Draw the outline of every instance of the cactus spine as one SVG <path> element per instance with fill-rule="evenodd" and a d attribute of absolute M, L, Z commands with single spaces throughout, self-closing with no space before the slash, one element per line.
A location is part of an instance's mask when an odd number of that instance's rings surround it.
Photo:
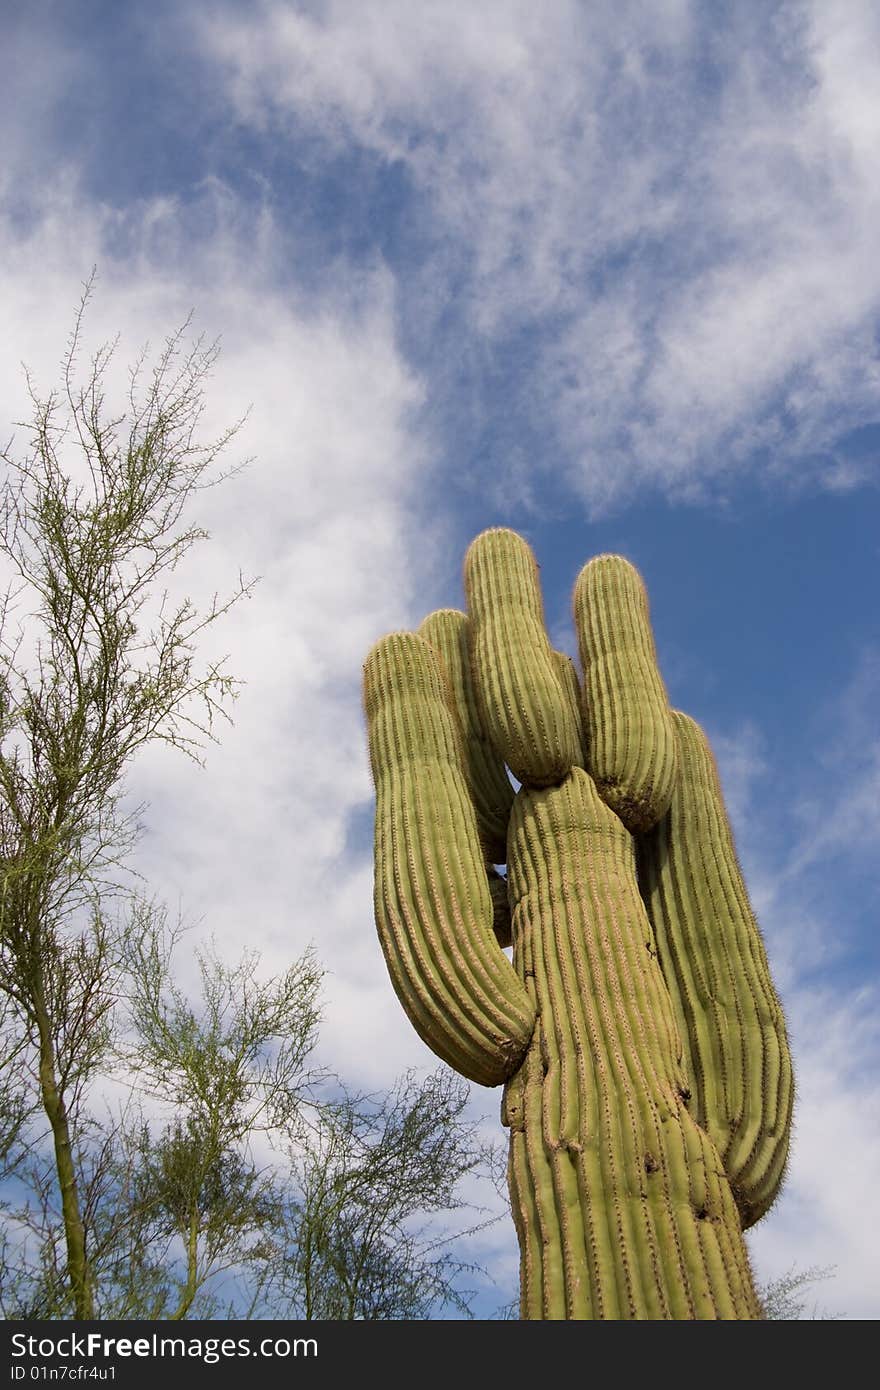
<path fill-rule="evenodd" d="M 526 543 L 510 531 L 492 530 L 471 544 L 464 569 L 469 614 L 431 614 L 420 634 L 395 634 L 376 645 L 365 667 L 365 697 L 376 792 L 376 919 L 392 982 L 420 1037 L 472 1080 L 505 1085 L 502 1117 L 510 1132 L 509 1184 L 521 1252 L 521 1312 L 526 1318 L 760 1318 L 742 1234 L 743 1224 L 765 1211 L 777 1189 L 787 1153 L 792 1075 L 782 1016 L 738 869 L 710 756 L 683 717 L 671 714 L 658 670 L 642 580 L 621 557 L 602 557 L 581 571 L 574 604 L 586 680 L 581 721 L 575 671 L 547 640 L 535 561 Z M 523 785 L 512 801 L 506 840 L 507 882 L 497 874 L 499 795 L 482 793 L 506 778 L 505 763 Z M 514 968 L 500 949 L 511 934 Z"/>

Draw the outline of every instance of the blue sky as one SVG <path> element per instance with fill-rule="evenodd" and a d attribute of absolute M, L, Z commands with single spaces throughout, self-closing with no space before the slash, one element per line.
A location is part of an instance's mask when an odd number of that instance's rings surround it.
<path fill-rule="evenodd" d="M 404 1064 L 431 1065 L 389 991 L 371 920 L 370 796 L 359 695 L 360 664 L 373 640 L 439 606 L 462 604 L 461 563 L 466 543 L 487 524 L 513 525 L 535 545 L 553 640 L 574 651 L 568 606 L 575 573 L 593 553 L 623 551 L 648 583 L 660 659 L 673 703 L 702 721 L 717 751 L 741 856 L 790 1020 L 800 1085 L 795 1146 L 786 1194 L 751 1239 L 759 1276 L 770 1279 L 793 1264 L 837 1266 L 819 1299 L 844 1317 L 877 1317 L 880 1142 L 877 1077 L 880 628 L 877 613 L 880 429 L 880 93 L 880 16 L 873 1 L 716 4 L 484 0 L 364 0 L 67 4 L 36 1 L 4 11 L 5 84 L 0 205 L 3 418 L 22 415 L 21 360 L 51 386 L 82 283 L 95 263 L 100 276 L 87 327 L 94 344 L 120 331 L 123 357 L 162 337 L 194 307 L 197 326 L 224 339 L 209 410 L 219 426 L 252 407 L 239 442 L 254 464 L 205 501 L 214 542 L 184 579 L 198 593 L 229 586 L 240 567 L 263 582 L 218 639 L 247 683 L 232 728 L 201 773 L 157 750 L 141 760 L 131 787 L 152 805 L 138 861 L 155 891 L 211 930 L 229 953 L 257 944 L 274 970 L 313 940 L 328 967 L 324 1051 L 343 1072 L 369 1084 L 388 1084 Z M 509 1281 L 512 1238 L 496 1234 L 484 1254 Z M 475 1089 L 474 1101 L 495 1125 L 499 1096 Z"/>

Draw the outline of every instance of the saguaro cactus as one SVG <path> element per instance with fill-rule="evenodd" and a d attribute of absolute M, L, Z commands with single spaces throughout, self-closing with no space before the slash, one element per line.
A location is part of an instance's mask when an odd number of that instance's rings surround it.
<path fill-rule="evenodd" d="M 793 1091 L 785 1024 L 739 869 L 711 753 L 694 721 L 671 710 L 657 666 L 644 585 L 634 568 L 619 556 L 602 556 L 585 566 L 575 588 L 574 612 L 584 673 L 582 694 L 571 662 L 548 643 L 535 557 L 516 533 L 494 528 L 474 540 L 464 563 L 468 611 L 430 614 L 417 633 L 395 633 L 376 644 L 365 665 L 365 702 L 376 797 L 376 922 L 392 983 L 416 1031 L 439 1056 L 477 1083 L 505 1086 L 501 1118 L 510 1131 L 509 1185 L 521 1252 L 521 1313 L 524 1318 L 760 1318 L 742 1231 L 766 1211 L 778 1191 L 786 1160 Z M 512 965 L 501 948 L 512 941 Z M 506 768 L 521 785 L 515 795 Z"/>

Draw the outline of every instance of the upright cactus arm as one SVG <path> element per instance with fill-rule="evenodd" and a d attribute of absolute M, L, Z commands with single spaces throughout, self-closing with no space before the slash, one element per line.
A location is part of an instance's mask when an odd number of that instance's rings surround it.
<path fill-rule="evenodd" d="M 552 654 L 559 678 L 561 691 L 570 713 L 572 723 L 576 731 L 578 745 L 582 752 L 587 749 L 587 740 L 583 717 L 581 688 L 579 678 L 572 659 L 566 654 L 555 649 Z M 582 758 L 577 765 L 584 765 L 586 759 Z"/>
<path fill-rule="evenodd" d="M 778 1193 L 787 1160 L 793 1099 L 793 1074 L 783 1012 L 770 975 L 765 949 L 740 870 L 715 763 L 704 733 L 688 715 L 673 713 L 682 767 L 668 814 L 650 833 L 637 838 L 640 881 L 680 1030 L 686 1041 L 694 1092 L 693 1114 L 718 1147 L 746 1228 L 765 1214 Z"/>
<path fill-rule="evenodd" d="M 465 773 L 462 735 L 450 690 L 431 646 L 416 634 L 402 633 L 383 638 L 372 650 L 364 669 L 364 694 L 372 770 L 376 790 L 375 913 L 382 948 L 395 991 L 420 1037 L 443 1059 L 468 1078 L 489 1086 L 502 1084 L 520 1064 L 534 1027 L 534 1006 L 499 945 L 493 930 L 494 912 L 481 845 Z"/>
<path fill-rule="evenodd" d="M 640 883 L 682 1041 L 693 1090 L 692 1113 L 719 1149 L 745 1228 L 765 1214 L 781 1185 L 788 1151 L 793 1093 L 792 1065 L 781 1006 L 772 983 L 763 944 L 740 871 L 715 764 L 705 736 L 691 718 L 670 709 L 657 664 L 644 587 L 636 570 L 621 556 L 599 556 L 582 569 L 575 590 L 575 617 L 584 668 L 587 763 L 605 800 L 636 833 Z"/>
<path fill-rule="evenodd" d="M 547 638 L 536 561 L 527 543 L 513 531 L 500 528 L 484 532 L 472 543 L 465 558 L 464 581 L 472 627 L 471 654 L 482 723 L 497 752 L 521 783 L 531 786 L 553 785 L 575 765 L 584 765 L 580 732 L 569 705 L 565 674 Z"/>
<path fill-rule="evenodd" d="M 677 746 L 667 695 L 658 666 L 646 591 L 639 572 L 620 555 L 602 555 L 590 561 L 579 574 L 574 592 L 574 614 L 584 675 L 584 703 L 588 767 L 604 800 L 633 833 L 650 829 L 669 810 L 677 769 Z"/>
<path fill-rule="evenodd" d="M 488 885 L 493 909 L 493 930 L 499 945 L 506 949 L 512 945 L 510 914 L 506 880 L 493 866 L 506 863 L 508 825 L 515 792 L 505 766 L 483 729 L 470 657 L 471 623 L 465 613 L 453 608 L 431 612 L 417 631 L 433 648 L 446 675 L 463 736 L 464 763 L 486 865 Z"/>

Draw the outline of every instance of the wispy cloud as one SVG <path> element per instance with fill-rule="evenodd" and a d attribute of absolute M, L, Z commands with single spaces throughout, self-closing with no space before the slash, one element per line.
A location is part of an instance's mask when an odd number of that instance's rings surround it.
<path fill-rule="evenodd" d="M 801 829 L 798 842 L 787 868 L 786 877 L 794 880 L 823 862 L 835 858 L 876 867 L 880 833 L 880 735 L 877 728 L 876 713 L 880 696 L 880 652 L 873 648 L 864 649 L 852 679 L 831 706 L 821 710 L 816 721 L 822 737 L 817 740 L 816 757 L 827 778 L 822 786 L 805 789 L 794 809 Z"/>
<path fill-rule="evenodd" d="M 843 429 L 880 415 L 880 379 L 874 334 L 880 307 L 880 275 L 875 248 L 880 179 L 874 154 L 880 107 L 874 75 L 880 50 L 876 11 L 870 4 L 750 6 L 706 20 L 693 5 L 516 5 L 370 6 L 335 0 L 313 14 L 267 0 L 245 18 L 234 6 L 203 17 L 198 40 L 222 67 L 239 119 L 287 140 L 292 160 L 303 132 L 321 136 L 328 148 L 365 147 L 406 172 L 437 232 L 430 248 L 433 265 L 414 272 L 429 327 L 436 326 L 436 279 L 455 274 L 468 308 L 461 335 L 470 371 L 478 371 L 486 342 L 523 359 L 527 412 L 554 432 L 544 458 L 558 469 L 561 450 L 569 480 L 594 509 L 622 499 L 646 483 L 688 499 L 722 491 L 742 473 L 836 487 L 857 485 L 869 466 L 840 454 Z"/>
<path fill-rule="evenodd" d="M 0 175 L 3 436 L 26 410 L 19 361 L 29 363 L 38 386 L 52 385 L 82 283 L 96 262 L 101 276 L 86 326 L 95 345 L 122 329 L 121 367 L 147 338 L 155 345 L 195 307 L 195 329 L 224 336 L 204 428 L 211 435 L 253 407 L 236 446 L 257 462 L 203 501 L 212 540 L 179 580 L 200 599 L 228 588 L 239 570 L 263 576 L 255 595 L 217 630 L 215 647 L 247 681 L 222 746 L 201 771 L 156 748 L 135 767 L 130 793 L 151 803 L 138 863 L 150 887 L 233 956 L 254 945 L 277 971 L 312 941 L 328 969 L 325 1058 L 359 1084 L 383 1086 L 407 1064 L 434 1064 L 394 1001 L 372 926 L 371 804 L 357 677 L 371 641 L 446 601 L 459 565 L 460 481 L 517 523 L 544 507 L 549 483 L 596 511 L 655 493 L 687 500 L 723 497 L 744 476 L 786 489 L 804 484 L 846 491 L 876 472 L 876 459 L 847 445 L 857 424 L 880 419 L 878 212 L 880 17 L 870 0 L 739 5 L 722 13 L 680 0 L 654 4 L 449 0 L 441 5 L 340 0 L 305 6 L 263 2 L 164 8 L 144 62 L 183 56 L 204 127 L 180 129 L 181 145 L 212 133 L 179 181 L 159 196 L 96 195 L 86 172 L 102 160 L 99 122 L 72 163 L 57 142 L 71 84 L 126 82 L 105 55 L 22 30 L 9 77 L 18 118 Z M 851 947 L 843 890 L 835 920 L 818 881 L 844 884 L 843 861 L 868 874 L 878 839 L 877 659 L 867 653 L 849 691 L 824 714 L 813 762 L 785 780 L 761 725 L 710 727 L 746 872 L 791 1020 L 800 1083 L 796 1139 L 787 1194 L 753 1239 L 762 1277 L 798 1264 L 838 1265 L 838 1279 L 818 1296 L 850 1316 L 869 1315 L 876 1278 L 877 1064 L 876 995 L 832 979 Z M 385 172 L 389 202 L 361 207 L 343 172 L 361 157 Z M 295 204 L 305 174 L 334 196 L 305 238 Z M 547 597 L 555 641 L 571 647 L 568 604 Z M 497 1130 L 498 1095 L 474 1091 L 489 1128 Z M 711 680 L 689 667 L 711 708 Z M 224 168 L 214 146 L 236 145 Z"/>

